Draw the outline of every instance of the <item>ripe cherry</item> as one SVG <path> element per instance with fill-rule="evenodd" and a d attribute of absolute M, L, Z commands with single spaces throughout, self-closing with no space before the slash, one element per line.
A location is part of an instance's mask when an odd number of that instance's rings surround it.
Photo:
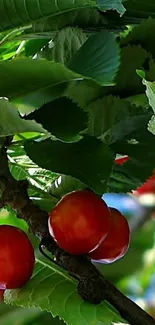
<path fill-rule="evenodd" d="M 110 208 L 112 220 L 111 223 L 111 228 L 109 233 L 105 240 L 104 240 L 98 248 L 89 254 L 90 258 L 98 262 L 108 264 L 114 262 L 124 256 L 127 251 L 129 244 L 130 236 L 130 232 L 127 220 L 126 219 L 118 210 L 114 208 Z"/>
<path fill-rule="evenodd" d="M 22 287 L 30 278 L 32 274 L 34 266 L 35 260 L 33 247 L 30 241 L 25 232 L 15 227 L 7 225 L 2 225 L 0 228 L 0 289 L 4 290 L 7 289 L 13 289 Z"/>
<path fill-rule="evenodd" d="M 122 165 L 129 160 L 129 157 L 127 156 L 123 156 L 125 157 L 117 158 L 115 159 L 115 163 L 119 165 Z"/>
<path fill-rule="evenodd" d="M 144 194 L 155 193 L 155 169 L 152 175 L 149 179 L 147 179 L 145 183 L 135 191 L 133 191 L 134 193 L 134 195 L 139 196 Z"/>
<path fill-rule="evenodd" d="M 49 218 L 49 231 L 51 235 L 57 242 L 60 247 L 66 251 L 72 254 L 86 254 L 94 249 L 105 239 L 108 234 L 110 226 L 110 211 L 105 202 L 99 197 L 91 191 L 83 190 L 72 192 L 64 196 L 51 212 Z"/>
<path fill-rule="evenodd" d="M 0 290 L 0 303 L 4 301 L 4 290 Z"/>

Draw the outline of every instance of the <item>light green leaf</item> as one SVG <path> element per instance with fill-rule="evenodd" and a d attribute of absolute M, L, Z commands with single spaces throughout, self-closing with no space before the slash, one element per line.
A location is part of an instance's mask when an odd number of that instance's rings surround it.
<path fill-rule="evenodd" d="M 73 177 L 66 175 L 61 175 L 57 177 L 54 182 L 51 183 L 48 189 L 48 192 L 52 195 L 53 195 L 58 198 L 60 198 L 66 194 L 73 191 L 86 188 L 86 186 L 77 179 Z"/>
<path fill-rule="evenodd" d="M 113 155 L 107 146 L 97 139 L 92 137 L 86 136 L 81 140 L 77 142 L 71 143 L 65 143 L 58 141 L 54 141 L 46 140 L 39 143 L 35 142 L 31 142 L 27 141 L 25 144 L 25 149 L 29 157 L 36 163 L 41 167 L 55 172 L 64 174 L 72 176 L 78 179 L 86 185 L 91 188 L 97 193 L 102 194 L 106 188 L 106 184 L 110 175 L 112 167 L 113 161 Z M 44 157 L 48 157 L 48 159 L 44 159 Z M 42 153 L 40 156 L 40 152 Z"/>
<path fill-rule="evenodd" d="M 49 60 L 59 62 L 65 65 L 67 65 L 74 55 L 79 49 L 87 39 L 87 38 L 86 34 L 81 30 L 83 29 L 68 27 L 66 27 L 59 32 L 53 40 L 53 45 L 51 49 L 50 44 L 43 49 L 40 54 L 42 58 L 43 57 Z"/>
<path fill-rule="evenodd" d="M 80 49 L 75 55 L 69 65 L 70 69 L 71 69 L 78 73 L 90 78 L 94 79 L 102 85 L 106 86 L 114 84 L 114 79 L 116 75 L 120 62 L 120 54 L 119 47 L 116 41 L 116 37 L 111 32 L 104 31 L 93 35 L 93 36 L 89 37 L 87 41 L 83 45 Z"/>
<path fill-rule="evenodd" d="M 155 115 L 153 115 L 150 120 L 148 124 L 148 129 L 151 133 L 155 135 Z"/>
<path fill-rule="evenodd" d="M 154 113 L 155 113 L 155 82 L 151 82 L 144 79 L 143 78 L 143 83 L 146 87 L 146 93 L 149 103 L 149 104 L 151 107 Z"/>
<path fill-rule="evenodd" d="M 69 11 L 87 7 L 89 8 L 96 7 L 96 0 L 77 0 L 73 1 L 73 0 L 68 1 L 60 0 L 59 3 L 55 1 L 42 0 L 38 2 L 37 0 L 31 1 L 32 2 L 21 0 L 16 0 L 16 5 L 12 2 L 6 2 L 4 7 L 3 0 L 1 0 L 0 3 L 1 20 L 0 21 L 0 30 L 5 30 L 26 25 L 32 22 L 51 16 L 55 16 Z"/>
<path fill-rule="evenodd" d="M 46 132 L 42 127 L 42 126 L 34 121 L 27 121 L 21 118 L 17 110 L 9 101 L 4 99 L 0 99 L 0 137 L 13 135 L 17 133 L 28 132 L 35 132 L 46 133 Z"/>
<path fill-rule="evenodd" d="M 121 17 L 125 12 L 126 10 L 122 3 L 122 0 L 97 0 L 97 3 L 101 10 L 105 11 L 108 10 L 116 10 L 120 15 Z"/>
<path fill-rule="evenodd" d="M 105 302 L 98 305 L 94 305 L 83 301 L 78 295 L 76 289 L 76 282 L 66 273 L 65 273 L 51 263 L 50 265 L 42 262 L 37 261 L 35 270 L 33 275 L 31 279 L 22 289 L 18 290 L 7 290 L 5 294 L 5 299 L 6 303 L 8 303 L 19 306 L 30 307 L 39 307 L 43 310 L 51 312 L 54 317 L 58 316 L 62 319 L 69 325 L 89 325 L 93 323 L 95 325 L 111 325 L 122 320 L 120 316 L 115 309 Z"/>

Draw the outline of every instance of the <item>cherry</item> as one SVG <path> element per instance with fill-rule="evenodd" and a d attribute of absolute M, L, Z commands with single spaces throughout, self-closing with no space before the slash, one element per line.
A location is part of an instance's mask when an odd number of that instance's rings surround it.
<path fill-rule="evenodd" d="M 0 288 L 0 303 L 4 301 L 4 290 L 1 290 Z"/>
<path fill-rule="evenodd" d="M 129 157 L 127 156 L 123 156 L 125 157 L 117 158 L 115 159 L 115 163 L 119 165 L 122 165 L 129 160 Z"/>
<path fill-rule="evenodd" d="M 111 223 L 111 228 L 109 233 L 105 240 L 104 240 L 98 248 L 89 254 L 90 258 L 98 262 L 108 264 L 114 262 L 124 256 L 127 251 L 129 244 L 130 236 L 130 232 L 127 220 L 126 219 L 118 210 L 114 208 L 110 208 L 112 220 Z"/>
<path fill-rule="evenodd" d="M 0 289 L 2 290 L 9 289 L 13 289 L 22 287 L 30 278 L 32 274 L 34 266 L 35 260 L 33 247 L 30 241 L 25 232 L 13 226 L 7 225 L 2 225 L 0 228 Z"/>
<path fill-rule="evenodd" d="M 147 179 L 145 183 L 135 191 L 132 191 L 135 193 L 133 194 L 139 196 L 144 194 L 155 193 L 155 171 L 154 169 L 153 175 L 148 179 Z"/>
<path fill-rule="evenodd" d="M 62 198 L 51 212 L 49 216 L 49 231 L 51 235 L 62 249 L 72 254 L 86 254 L 94 249 L 105 239 L 108 234 L 110 226 L 110 211 L 105 202 L 99 197 L 91 191 L 83 190 L 72 192 L 66 195 Z"/>

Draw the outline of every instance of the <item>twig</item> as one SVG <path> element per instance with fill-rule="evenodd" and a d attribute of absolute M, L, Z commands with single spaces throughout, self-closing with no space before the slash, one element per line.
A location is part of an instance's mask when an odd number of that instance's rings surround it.
<path fill-rule="evenodd" d="M 91 262 L 87 256 L 77 256 L 71 255 L 60 249 L 50 236 L 48 230 L 48 214 L 33 204 L 33 203 L 29 198 L 27 192 L 28 183 L 25 181 L 16 181 L 12 176 L 9 170 L 6 149 L 2 148 L 1 152 L 0 163 L 1 163 L 0 174 L 0 181 L 3 186 L 1 186 L 2 190 L 2 194 L 1 207 L 7 204 L 17 211 L 17 215 L 27 221 L 30 231 L 42 240 L 42 244 L 54 255 L 58 264 L 65 269 L 72 275 L 78 279 L 78 293 L 83 299 L 93 303 L 99 303 L 105 299 L 115 307 L 123 318 L 132 325 L 155 325 L 155 320 L 133 302 L 125 296 L 114 286 L 106 280 L 104 278 Z"/>

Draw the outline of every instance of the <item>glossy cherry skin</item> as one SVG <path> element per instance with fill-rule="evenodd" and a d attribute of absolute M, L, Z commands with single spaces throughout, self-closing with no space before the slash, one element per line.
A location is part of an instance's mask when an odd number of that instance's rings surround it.
<path fill-rule="evenodd" d="M 33 247 L 30 241 L 25 232 L 15 227 L 7 225 L 2 225 L 0 228 L 0 289 L 13 289 L 22 287 L 30 278 L 32 274 L 34 266 L 35 260 L 34 252 Z"/>
<path fill-rule="evenodd" d="M 60 247 L 69 253 L 78 255 L 82 254 L 86 254 L 94 249 L 105 239 L 108 234 L 110 227 L 110 213 L 109 209 L 104 201 L 98 196 L 91 191 L 83 190 L 72 192 L 64 196 L 51 212 L 49 218 L 49 231 L 51 235 L 57 242 Z"/>
<path fill-rule="evenodd" d="M 124 256 L 127 251 L 129 246 L 130 236 L 130 232 L 128 223 L 126 219 L 118 210 L 114 208 L 110 208 L 112 219 L 110 232 L 106 238 L 101 244 L 98 248 L 89 254 L 90 258 L 98 262 L 107 264 L 112 263 Z"/>

